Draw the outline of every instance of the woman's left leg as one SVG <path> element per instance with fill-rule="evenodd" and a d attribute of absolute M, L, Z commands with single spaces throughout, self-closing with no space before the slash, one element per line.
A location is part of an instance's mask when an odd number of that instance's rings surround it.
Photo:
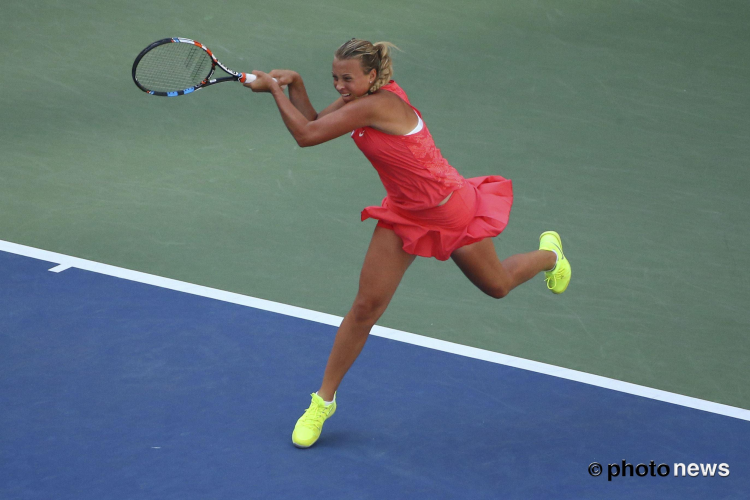
<path fill-rule="evenodd" d="M 513 255 L 501 262 L 496 254 L 494 244 L 490 237 L 476 243 L 459 248 L 452 253 L 451 257 L 466 276 L 483 292 L 495 298 L 505 297 L 513 288 L 529 280 L 541 272 L 552 269 L 555 265 L 557 257 L 554 252 L 546 250 L 538 250 L 522 254 Z"/>
<path fill-rule="evenodd" d="M 297 422 L 292 435 L 292 440 L 296 447 L 308 448 L 318 440 L 324 423 L 336 410 L 335 394 L 341 381 L 364 347 L 371 329 L 386 309 L 398 286 L 404 273 L 416 257 L 402 250 L 402 241 L 392 230 L 377 226 L 375 230 L 363 264 L 360 276 L 359 290 L 351 308 L 338 329 L 319 391 L 312 395 L 311 405 Z"/>

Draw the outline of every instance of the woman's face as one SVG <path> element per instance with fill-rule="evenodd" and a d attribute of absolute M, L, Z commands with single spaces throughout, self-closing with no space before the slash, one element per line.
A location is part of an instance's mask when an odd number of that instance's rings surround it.
<path fill-rule="evenodd" d="M 333 82 L 335 88 L 343 98 L 344 102 L 349 102 L 365 95 L 369 90 L 378 72 L 374 69 L 366 74 L 363 71 L 359 59 L 348 59 L 340 60 L 334 57 L 332 69 Z"/>

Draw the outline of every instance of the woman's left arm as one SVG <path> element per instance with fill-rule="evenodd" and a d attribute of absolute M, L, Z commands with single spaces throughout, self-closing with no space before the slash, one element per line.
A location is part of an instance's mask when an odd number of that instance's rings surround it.
<path fill-rule="evenodd" d="M 288 129 L 300 147 L 308 147 L 323 143 L 362 127 L 371 125 L 376 115 L 375 99 L 370 98 L 357 100 L 343 106 L 339 109 L 315 120 L 308 120 L 292 103 L 278 84 L 268 74 L 258 71 L 252 71 L 259 78 L 247 86 L 257 92 L 270 92 L 274 98 L 283 120 Z"/>

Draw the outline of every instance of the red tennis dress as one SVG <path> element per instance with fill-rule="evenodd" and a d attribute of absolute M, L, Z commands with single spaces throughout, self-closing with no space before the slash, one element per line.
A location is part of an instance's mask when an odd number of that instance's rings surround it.
<path fill-rule="evenodd" d="M 419 132 L 403 136 L 387 134 L 370 127 L 360 128 L 351 133 L 355 143 L 376 169 L 387 192 L 380 206 L 368 206 L 361 212 L 361 220 L 372 218 L 379 220 L 378 225 L 392 229 L 402 240 L 404 250 L 409 254 L 445 260 L 458 248 L 500 234 L 507 225 L 513 200 L 512 182 L 500 176 L 488 176 L 465 179 L 444 159 L 425 125 Z M 382 90 L 393 92 L 410 105 L 421 119 L 421 113 L 411 105 L 406 94 L 392 79 Z M 445 204 L 438 206 L 451 193 L 451 197 Z"/>

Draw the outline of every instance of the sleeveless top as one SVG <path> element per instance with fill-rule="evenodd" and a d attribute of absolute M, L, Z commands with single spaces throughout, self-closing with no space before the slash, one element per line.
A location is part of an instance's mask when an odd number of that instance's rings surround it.
<path fill-rule="evenodd" d="M 425 124 L 421 130 L 410 135 L 392 135 L 370 127 L 364 127 L 354 130 L 351 135 L 355 143 L 376 169 L 386 190 L 389 203 L 400 209 L 409 211 L 422 210 L 438 206 L 448 195 L 464 186 L 465 180 L 442 156 Z M 405 91 L 392 80 L 380 89 L 396 94 L 416 112 L 419 118 L 423 120 L 421 113 L 411 105 Z"/>

